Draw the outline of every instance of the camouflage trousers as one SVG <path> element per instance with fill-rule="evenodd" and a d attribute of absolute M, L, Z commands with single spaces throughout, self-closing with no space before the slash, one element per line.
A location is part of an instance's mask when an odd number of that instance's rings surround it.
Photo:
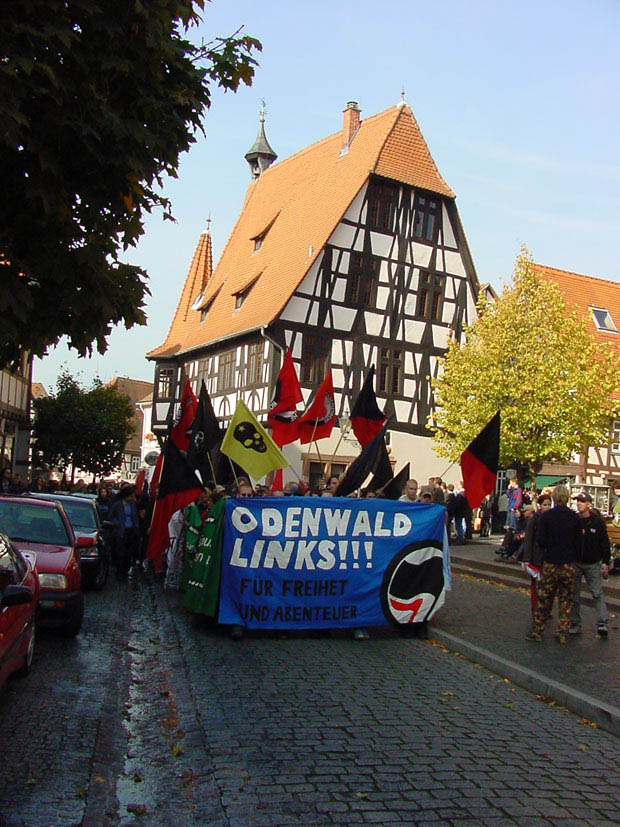
<path fill-rule="evenodd" d="M 541 635 L 551 613 L 556 592 L 558 599 L 558 633 L 560 637 L 568 636 L 569 628 L 570 613 L 574 597 L 575 577 L 575 566 L 571 564 L 555 564 L 544 562 L 542 568 L 537 590 L 538 604 L 534 613 L 532 629 L 533 633 Z"/>

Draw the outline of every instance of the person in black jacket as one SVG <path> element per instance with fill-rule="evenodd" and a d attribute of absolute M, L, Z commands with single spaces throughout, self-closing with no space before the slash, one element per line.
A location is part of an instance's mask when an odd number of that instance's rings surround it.
<path fill-rule="evenodd" d="M 591 496 L 585 491 L 574 496 L 581 521 L 582 530 L 576 565 L 575 588 L 574 602 L 571 610 L 569 634 L 575 635 L 581 633 L 580 604 L 580 591 L 583 576 L 593 597 L 597 615 L 597 631 L 599 638 L 606 639 L 608 635 L 608 625 L 609 619 L 602 587 L 601 574 L 607 576 L 610 559 L 610 544 L 605 522 L 598 512 L 593 509 Z"/>
<path fill-rule="evenodd" d="M 531 631 L 525 636 L 528 641 L 541 642 L 544 628 L 550 616 L 556 593 L 558 598 L 558 624 L 557 639 L 560 644 L 568 643 L 570 615 L 574 596 L 575 572 L 575 565 L 581 534 L 581 521 L 577 514 L 566 506 L 570 495 L 565 485 L 557 485 L 552 492 L 554 507 L 542 514 L 539 520 L 537 537 L 539 547 L 542 552 L 542 568 L 537 590 L 538 604 L 535 611 Z"/>

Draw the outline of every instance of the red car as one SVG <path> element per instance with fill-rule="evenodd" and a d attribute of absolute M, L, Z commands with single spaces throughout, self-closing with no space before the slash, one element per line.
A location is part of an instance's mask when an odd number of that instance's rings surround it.
<path fill-rule="evenodd" d="M 34 556 L 22 555 L 12 544 L 8 538 L 0 534 L 0 687 L 9 675 L 14 672 L 24 676 L 29 671 L 33 656 L 35 637 L 35 617 L 39 594 L 39 581 L 34 565 Z"/>
<path fill-rule="evenodd" d="M 1 496 L 0 501 L 0 531 L 9 536 L 13 543 L 22 553 L 30 551 L 36 553 L 36 568 L 39 576 L 40 590 L 38 618 L 48 625 L 58 626 L 65 635 L 74 636 L 80 632 L 84 611 L 84 601 L 81 584 L 79 548 L 93 545 L 93 537 L 81 537 L 76 540 L 72 527 L 60 503 L 20 497 Z"/>

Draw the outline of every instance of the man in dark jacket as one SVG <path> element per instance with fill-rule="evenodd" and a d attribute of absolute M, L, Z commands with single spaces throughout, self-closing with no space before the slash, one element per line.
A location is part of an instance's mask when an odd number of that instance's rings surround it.
<path fill-rule="evenodd" d="M 538 604 L 534 613 L 531 631 L 526 635 L 526 639 L 541 643 L 543 630 L 550 616 L 556 592 L 558 597 L 558 627 L 557 638 L 560 644 L 568 643 L 569 622 L 574 593 L 575 575 L 575 565 L 580 540 L 581 522 L 577 514 L 567 507 L 570 495 L 565 485 L 558 485 L 553 489 L 552 496 L 554 507 L 541 515 L 538 526 L 538 544 L 542 552 L 542 569 L 538 586 Z"/>
<path fill-rule="evenodd" d="M 582 577 L 584 577 L 593 598 L 597 614 L 597 631 L 599 638 L 606 639 L 608 635 L 608 623 L 609 619 L 602 587 L 601 574 L 607 576 L 610 559 L 610 545 L 605 522 L 597 511 L 593 510 L 591 496 L 583 491 L 574 497 L 581 520 L 581 535 L 576 564 L 575 595 L 570 617 L 570 634 L 579 634 L 581 630 L 580 607 L 580 592 Z"/>

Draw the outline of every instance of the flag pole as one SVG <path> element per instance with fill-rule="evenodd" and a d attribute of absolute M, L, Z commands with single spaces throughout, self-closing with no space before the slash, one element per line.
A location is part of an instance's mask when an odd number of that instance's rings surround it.
<path fill-rule="evenodd" d="M 453 466 L 457 464 L 456 462 L 452 462 L 444 471 L 440 476 L 442 480 L 445 475 Z"/>
<path fill-rule="evenodd" d="M 214 467 L 213 465 L 211 456 L 210 451 L 207 451 L 207 456 L 211 470 L 214 483 L 217 485 L 217 482 Z"/>
<path fill-rule="evenodd" d="M 344 437 L 348 431 L 351 427 L 351 421 L 352 420 L 348 419 L 344 429 L 341 430 L 341 434 L 331 457 L 329 461 L 329 465 L 331 465 L 336 457 L 337 452 Z M 327 463 L 324 470 L 322 482 L 325 482 Z"/>
<path fill-rule="evenodd" d="M 239 483 L 232 460 L 230 457 L 228 457 L 231 468 L 235 481 L 237 488 L 239 484 Z"/>

